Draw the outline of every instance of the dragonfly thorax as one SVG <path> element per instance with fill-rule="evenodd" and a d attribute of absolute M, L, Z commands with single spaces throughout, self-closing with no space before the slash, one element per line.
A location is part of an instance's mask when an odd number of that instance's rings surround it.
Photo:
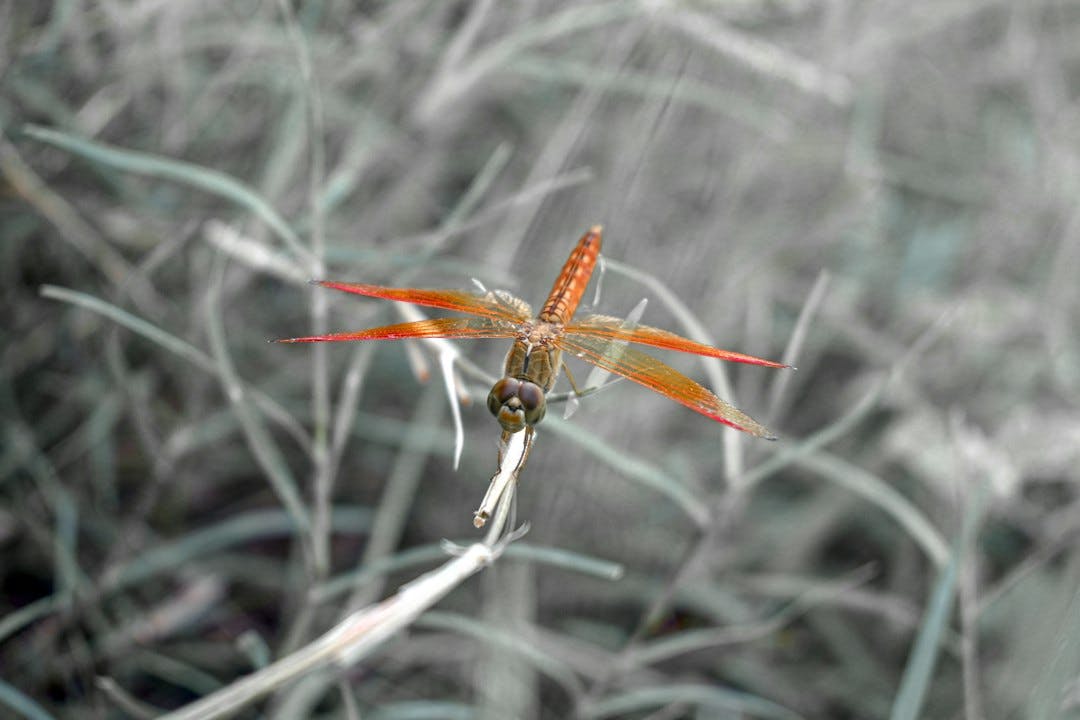
<path fill-rule="evenodd" d="M 529 334 L 523 334 L 516 339 L 506 358 L 504 366 L 504 377 L 496 383 L 488 397 L 488 407 L 506 432 L 514 433 L 538 423 L 544 416 L 546 408 L 544 396 L 554 385 L 561 361 L 561 351 L 552 343 L 545 340 L 533 343 Z"/>
<path fill-rule="evenodd" d="M 525 331 L 520 338 L 533 347 L 549 345 L 564 333 L 564 326 L 560 323 L 549 322 L 537 319 L 525 326 Z"/>

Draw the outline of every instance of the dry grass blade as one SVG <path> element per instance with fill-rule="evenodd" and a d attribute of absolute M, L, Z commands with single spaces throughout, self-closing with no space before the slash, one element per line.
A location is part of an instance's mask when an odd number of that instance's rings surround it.
<path fill-rule="evenodd" d="M 689 338 L 703 344 L 715 346 L 714 342 L 703 324 L 677 295 L 655 276 L 626 264 L 607 258 L 605 262 L 606 267 L 617 273 L 627 276 L 643 284 L 667 307 L 671 310 Z M 742 433 L 724 430 L 723 435 L 725 479 L 730 483 L 741 482 L 745 464 Z M 709 380 L 709 384 L 716 394 L 722 399 L 730 401 L 733 393 L 727 373 L 722 362 L 702 357 L 701 361 Z"/>
<path fill-rule="evenodd" d="M 136 301 L 149 307 L 160 307 L 161 297 L 146 281 L 104 237 L 79 215 L 77 211 L 62 197 L 51 190 L 48 186 L 22 159 L 16 150 L 6 138 L 0 135 L 0 169 L 13 189 L 28 201 L 59 230 L 62 237 L 100 270 L 117 287 L 129 287 Z"/>
<path fill-rule="evenodd" d="M 471 576 L 496 560 L 515 537 L 511 536 L 494 544 L 474 543 L 438 568 L 419 577 L 399 589 L 397 593 L 377 604 L 354 611 L 317 639 L 270 665 L 192 704 L 163 716 L 161 720 L 213 720 L 230 715 L 254 701 L 314 671 L 330 667 L 348 667 L 364 659 L 387 639 L 413 623 L 420 615 Z M 501 537 L 506 510 L 512 501 L 512 491 L 505 498 L 496 517 L 496 530 Z"/>
<path fill-rule="evenodd" d="M 200 369 L 215 375 L 219 369 L 213 358 L 184 340 L 114 305 L 95 297 L 65 288 L 43 285 L 40 292 L 42 297 L 58 300 L 80 306 L 102 315 L 146 338 L 172 353 L 184 358 Z M 307 433 L 291 415 L 275 401 L 257 388 L 245 387 L 241 390 L 250 393 L 260 410 L 286 430 L 304 449 L 310 448 L 310 439 Z"/>
<path fill-rule="evenodd" d="M 124 171 L 181 182 L 226 198 L 246 208 L 262 219 L 285 243 L 298 258 L 307 261 L 311 258 L 310 251 L 302 245 L 295 232 L 268 202 L 249 188 L 228 175 L 200 166 L 154 155 L 111 147 L 48 128 L 30 125 L 22 129 L 27 136 L 99 163 L 105 164 Z"/>
<path fill-rule="evenodd" d="M 306 552 L 313 553 L 309 535 L 311 522 L 309 513 L 301 497 L 297 483 L 280 449 L 248 399 L 229 352 L 222 314 L 221 294 L 225 263 L 219 260 L 207 294 L 204 310 L 211 350 L 222 388 L 242 427 L 252 453 L 262 468 L 283 505 L 297 526 L 304 533 L 301 537 Z"/>

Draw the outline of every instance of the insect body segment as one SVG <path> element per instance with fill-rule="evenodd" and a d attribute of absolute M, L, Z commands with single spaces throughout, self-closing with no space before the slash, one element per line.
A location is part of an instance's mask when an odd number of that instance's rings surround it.
<path fill-rule="evenodd" d="M 538 316 L 542 322 L 565 324 L 569 323 L 581 300 L 595 266 L 602 245 L 602 228 L 594 225 L 580 240 L 563 267 L 549 294 L 548 298 Z"/>

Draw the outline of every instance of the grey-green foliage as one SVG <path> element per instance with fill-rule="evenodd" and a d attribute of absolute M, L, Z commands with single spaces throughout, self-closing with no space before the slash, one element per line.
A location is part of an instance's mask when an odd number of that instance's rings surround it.
<path fill-rule="evenodd" d="M 628 381 L 588 394 L 571 421 L 545 420 L 518 490 L 517 520 L 531 525 L 527 540 L 448 597 L 435 614 L 335 683 L 325 675 L 286 689 L 263 711 L 410 717 L 1068 717 L 1078 714 L 1076 503 L 1080 446 L 1080 232 L 1075 128 L 1080 20 L 1069 2 L 697 2 L 83 3 L 59 1 L 0 5 L 0 439 L 0 716 L 77 718 L 175 706 L 252 671 L 251 637 L 276 658 L 331 626 L 349 599 L 384 596 L 438 563 L 441 538 L 464 540 L 494 464 L 497 429 L 482 401 L 506 349 L 501 341 L 459 342 L 464 444 L 460 471 L 451 471 L 455 440 L 438 377 L 422 392 L 416 375 L 441 371 L 429 348 L 276 345 L 265 340 L 401 321 L 393 303 L 314 293 L 309 276 L 392 285 L 506 288 L 538 306 L 576 237 L 602 222 L 608 259 L 596 311 L 624 316 L 644 294 L 651 299 L 645 323 L 799 366 L 796 373 L 662 356 L 779 432 L 777 444 L 727 434 L 718 425 Z"/>

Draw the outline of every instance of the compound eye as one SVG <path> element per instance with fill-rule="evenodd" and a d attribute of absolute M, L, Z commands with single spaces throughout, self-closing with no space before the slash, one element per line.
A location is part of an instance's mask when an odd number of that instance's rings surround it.
<path fill-rule="evenodd" d="M 504 377 L 496 382 L 488 396 L 487 402 L 489 411 L 494 415 L 498 417 L 500 410 L 505 403 L 516 395 L 521 384 L 518 380 L 508 377 Z"/>
<path fill-rule="evenodd" d="M 521 401 L 525 411 L 525 420 L 528 425 L 534 425 L 540 421 L 544 416 L 546 412 L 546 403 L 544 394 L 540 387 L 533 383 L 529 382 L 522 382 L 517 394 Z"/>
<path fill-rule="evenodd" d="M 503 378 L 497 382 L 493 389 L 497 396 L 501 404 L 506 402 L 517 395 L 522 384 L 519 380 L 512 378 Z"/>

